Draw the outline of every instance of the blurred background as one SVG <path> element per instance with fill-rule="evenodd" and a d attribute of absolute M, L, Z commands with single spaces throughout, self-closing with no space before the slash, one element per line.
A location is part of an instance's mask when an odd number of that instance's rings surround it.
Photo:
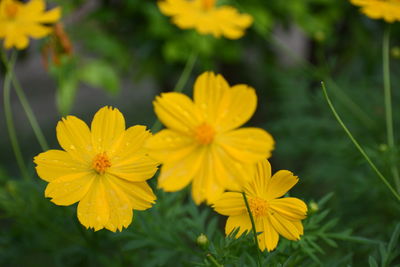
<path fill-rule="evenodd" d="M 160 12 L 154 0 L 90 0 L 48 1 L 49 7 L 62 6 L 63 18 L 54 34 L 46 39 L 32 42 L 29 48 L 18 55 L 16 73 L 52 149 L 59 149 L 55 134 L 55 126 L 63 115 L 75 115 L 89 123 L 97 109 L 106 105 L 117 107 L 125 116 L 128 125 L 141 124 L 151 127 L 156 119 L 151 102 L 160 92 L 173 90 L 190 55 L 196 50 L 198 55 L 189 80 L 183 90 L 191 96 L 194 79 L 203 72 L 209 70 L 222 74 L 231 85 L 242 83 L 255 87 L 258 97 L 258 111 L 248 124 L 266 129 L 276 139 L 276 148 L 271 159 L 273 170 L 287 169 L 299 176 L 300 182 L 289 194 L 314 205 L 306 222 L 305 235 L 301 241 L 288 243 L 282 239 L 276 251 L 265 255 L 265 262 L 273 266 L 373 266 L 395 266 L 400 264 L 396 226 L 399 221 L 399 205 L 355 148 L 333 116 L 323 96 L 320 82 L 324 81 L 335 106 L 349 128 L 384 174 L 392 182 L 389 166 L 389 152 L 386 143 L 382 74 L 382 35 L 386 24 L 382 21 L 369 19 L 347 1 L 319 0 L 296 0 L 276 1 L 254 0 L 241 1 L 219 0 L 218 4 L 229 4 L 254 17 L 254 23 L 243 38 L 235 41 L 200 35 L 193 30 L 181 30 Z M 165 266 L 187 266 L 213 266 L 206 258 L 205 250 L 196 245 L 196 237 L 204 232 L 210 240 L 208 250 L 227 266 L 248 266 L 255 264 L 250 239 L 243 238 L 235 242 L 224 238 L 223 230 L 225 219 L 204 206 L 196 207 L 188 195 L 188 191 L 167 194 L 157 190 L 159 203 L 149 211 L 136 213 L 133 224 L 121 233 L 115 234 L 103 230 L 95 233 L 80 226 L 75 215 L 76 207 L 59 207 L 44 198 L 45 183 L 35 175 L 32 158 L 41 151 L 16 95 L 12 93 L 12 108 L 23 156 L 31 171 L 32 181 L 22 180 L 12 150 L 6 129 L 3 109 L 0 115 L 0 264 L 6 266 Z M 399 108 L 400 28 L 396 22 L 391 27 L 391 65 L 395 130 L 399 129 Z M 156 180 L 150 181 L 155 188 Z"/>

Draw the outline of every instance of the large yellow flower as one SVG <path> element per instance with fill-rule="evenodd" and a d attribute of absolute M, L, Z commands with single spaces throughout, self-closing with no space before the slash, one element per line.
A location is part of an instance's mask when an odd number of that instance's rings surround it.
<path fill-rule="evenodd" d="M 305 203 L 299 199 L 290 197 L 284 198 L 280 198 L 298 182 L 298 178 L 288 171 L 284 170 L 279 171 L 271 177 L 271 168 L 270 164 L 266 159 L 258 163 L 256 175 L 253 180 L 243 189 L 248 199 L 250 209 L 254 218 L 257 232 L 262 232 L 258 236 L 258 240 L 259 246 L 262 251 L 266 249 L 270 251 L 276 248 L 279 238 L 279 234 L 290 240 L 299 240 L 303 232 L 303 227 L 301 221 L 306 217 L 307 207 Z M 250 219 L 242 194 L 238 192 L 225 192 L 220 199 L 215 202 L 213 206 L 216 212 L 229 217 L 226 223 L 225 231 L 228 236 L 235 228 L 239 228 L 236 237 L 240 236 L 246 231 L 250 231 L 252 227 Z"/>
<path fill-rule="evenodd" d="M 166 191 L 178 191 L 192 182 L 192 194 L 194 201 L 198 204 L 205 200 L 210 203 L 219 198 L 225 189 L 239 189 L 241 184 L 250 179 L 252 174 L 255 170 L 255 163 L 264 158 L 269 157 L 274 145 L 273 139 L 265 130 L 257 128 L 237 128 L 249 120 L 256 108 L 257 98 L 254 90 L 246 85 L 237 85 L 230 87 L 223 77 L 210 72 L 206 72 L 197 78 L 194 87 L 194 102 L 184 94 L 173 92 L 163 94 L 154 101 L 155 111 L 159 119 L 167 128 L 154 135 L 147 143 L 151 156 L 163 163 L 158 182 L 158 186 Z"/>
<path fill-rule="evenodd" d="M 52 202 L 58 205 L 66 206 L 79 202 L 77 213 L 79 221 L 86 227 L 98 230 L 106 228 L 112 231 L 121 230 L 131 223 L 133 214 L 132 209 L 145 210 L 151 207 L 156 198 L 151 189 L 145 181 L 152 177 L 157 169 L 157 163 L 148 157 L 146 150 L 141 146 L 152 135 L 147 131 L 145 126 L 134 126 L 125 130 L 125 121 L 123 115 L 116 109 L 105 107 L 96 112 L 90 128 L 82 121 L 74 116 L 68 116 L 57 124 L 57 139 L 64 150 L 50 150 L 40 154 L 34 158 L 38 175 L 44 180 L 49 182 L 45 192 L 46 197 L 52 198 Z"/>
<path fill-rule="evenodd" d="M 211 34 L 216 37 L 223 36 L 230 39 L 237 39 L 242 37 L 246 28 L 247 28 L 252 24 L 253 20 L 251 16 L 247 14 L 241 14 L 234 8 L 230 6 L 216 6 L 216 0 L 162 0 L 158 2 L 160 10 L 164 14 L 172 17 L 172 22 L 182 29 L 196 29 L 201 34 Z"/>
<path fill-rule="evenodd" d="M 42 0 L 32 0 L 25 4 L 14 0 L 0 0 L 0 38 L 5 38 L 4 47 L 7 49 L 14 47 L 18 49 L 23 49 L 27 47 L 29 42 L 29 37 L 36 38 L 42 38 L 50 34 L 53 29 L 49 26 L 45 26 L 42 24 L 53 23 L 58 21 L 61 15 L 61 8 L 55 8 L 49 11 L 45 11 L 45 2 Z"/>
<path fill-rule="evenodd" d="M 361 12 L 362 12 L 369 17 L 373 19 L 384 19 L 386 22 L 391 23 L 395 21 L 400 21 L 400 0 L 350 0 L 352 4 L 356 5 L 361 7 Z"/>

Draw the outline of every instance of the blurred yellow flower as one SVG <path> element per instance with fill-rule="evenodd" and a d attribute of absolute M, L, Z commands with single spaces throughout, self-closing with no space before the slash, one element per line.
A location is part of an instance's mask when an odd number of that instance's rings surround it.
<path fill-rule="evenodd" d="M 114 232 L 128 226 L 132 221 L 133 214 L 132 209 L 145 210 L 151 207 L 156 198 L 146 181 L 153 176 L 157 169 L 157 163 L 148 157 L 146 151 L 141 145 L 152 135 L 144 126 L 136 125 L 125 130 L 125 120 L 119 110 L 108 107 L 103 107 L 95 115 L 90 128 L 81 120 L 74 116 L 68 116 L 57 124 L 57 139 L 64 150 L 50 150 L 40 154 L 34 158 L 37 173 L 41 178 L 49 183 L 45 191 L 45 196 L 51 198 L 54 203 L 58 205 L 67 206 L 79 202 L 77 212 L 79 221 L 87 228 L 94 228 L 96 231 L 105 228 Z"/>
<path fill-rule="evenodd" d="M 55 8 L 49 11 L 45 11 L 45 2 L 42 0 L 32 0 L 25 4 L 19 1 L 13 0 L 0 0 L 0 38 L 5 39 L 4 46 L 7 49 L 14 47 L 18 49 L 24 49 L 29 45 L 29 37 L 40 39 L 51 33 L 52 29 L 50 26 L 44 26 L 43 24 L 53 23 L 59 21 L 61 14 L 61 8 Z"/>
<path fill-rule="evenodd" d="M 302 200 L 292 197 L 280 198 L 298 182 L 298 177 L 294 176 L 291 172 L 284 170 L 279 171 L 271 177 L 271 165 L 266 159 L 257 164 L 257 171 L 253 180 L 243 189 L 248 199 L 250 209 L 254 218 L 257 232 L 262 232 L 258 236 L 258 240 L 259 246 L 262 251 L 266 249 L 270 251 L 276 248 L 279 238 L 279 234 L 290 240 L 299 240 L 303 232 L 303 228 L 301 220 L 306 218 L 307 206 Z M 228 236 L 235 228 L 239 228 L 236 238 L 240 236 L 246 231 L 250 231 L 252 227 L 250 219 L 242 194 L 238 192 L 226 192 L 212 205 L 216 212 L 229 217 L 226 223 L 225 231 Z"/>
<path fill-rule="evenodd" d="M 184 94 L 173 92 L 163 94 L 154 101 L 155 112 L 160 120 L 168 129 L 162 130 L 149 139 L 146 145 L 149 150 L 150 155 L 163 164 L 158 181 L 158 186 L 166 191 L 178 191 L 192 182 L 192 195 L 195 202 L 199 204 L 205 200 L 210 203 L 219 198 L 226 189 L 240 189 L 239 185 L 250 179 L 255 170 L 255 163 L 264 158 L 269 157 L 274 145 L 274 140 L 265 130 L 257 128 L 238 128 L 250 119 L 256 109 L 257 99 L 254 89 L 242 84 L 230 87 L 223 77 L 210 72 L 205 72 L 197 78 L 194 87 L 194 102 Z"/>
<path fill-rule="evenodd" d="M 244 35 L 245 29 L 249 27 L 252 24 L 253 20 L 251 16 L 247 14 L 241 14 L 234 8 L 230 6 L 216 6 L 216 0 L 160 0 L 158 5 L 162 13 L 172 17 L 172 22 L 182 29 L 196 29 L 201 34 L 211 34 L 215 37 L 223 36 L 230 39 L 239 39 Z"/>
<path fill-rule="evenodd" d="M 351 3 L 361 7 L 361 12 L 373 19 L 384 19 L 386 22 L 391 23 L 395 21 L 400 21 L 400 0 L 350 0 Z"/>

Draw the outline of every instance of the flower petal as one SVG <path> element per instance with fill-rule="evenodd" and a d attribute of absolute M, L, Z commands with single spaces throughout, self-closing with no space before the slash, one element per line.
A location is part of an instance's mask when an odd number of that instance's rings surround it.
<path fill-rule="evenodd" d="M 118 109 L 106 106 L 100 109 L 95 115 L 91 124 L 92 137 L 92 141 L 94 149 L 96 153 L 100 153 L 111 150 L 113 144 L 118 141 L 121 136 L 125 131 L 125 120 L 122 114 Z"/>
<path fill-rule="evenodd" d="M 226 81 L 221 75 L 216 75 L 212 72 L 205 72 L 196 79 L 194 86 L 194 103 L 204 115 L 206 120 L 211 123 L 215 123 L 219 114 L 219 108 L 221 104 L 222 99 L 227 91 L 230 90 L 230 86 Z"/>
<path fill-rule="evenodd" d="M 170 192 L 177 191 L 185 187 L 191 182 L 201 166 L 203 165 L 204 157 L 206 152 L 206 148 L 200 147 L 188 155 L 188 156 L 181 160 L 176 162 L 166 163 L 162 166 L 159 178 L 158 179 L 158 187 L 166 191 Z"/>
<path fill-rule="evenodd" d="M 124 191 L 113 183 L 108 179 L 104 179 L 104 183 L 107 201 L 108 201 L 110 213 L 109 219 L 105 227 L 107 229 L 114 232 L 118 230 L 122 232 L 122 229 L 127 227 L 131 224 L 133 216 L 132 206 L 130 200 L 126 195 Z"/>
<path fill-rule="evenodd" d="M 263 233 L 258 236 L 260 247 L 261 250 L 264 251 L 266 247 L 268 252 L 274 250 L 276 247 L 278 243 L 279 239 L 279 235 L 272 225 L 268 217 L 264 217 L 263 220 Z"/>
<path fill-rule="evenodd" d="M 74 159 L 84 162 L 84 163 L 91 162 L 94 155 L 92 145 L 90 131 L 86 123 L 74 116 L 67 116 L 67 117 L 58 122 L 56 129 L 57 134 L 57 138 L 62 148 L 68 152 Z"/>
<path fill-rule="evenodd" d="M 121 135 L 119 139 L 115 141 L 111 149 L 107 151 L 107 153 L 112 161 L 116 161 L 120 162 L 133 156 L 136 156 L 138 151 L 142 150 L 146 141 L 151 137 L 151 133 L 146 130 L 146 126 L 138 125 L 130 127 Z"/>
<path fill-rule="evenodd" d="M 142 153 L 125 160 L 121 162 L 116 161 L 107 171 L 107 173 L 111 174 L 117 177 L 133 182 L 140 182 L 149 179 L 154 175 L 157 170 L 158 163 L 144 153 Z"/>
<path fill-rule="evenodd" d="M 164 129 L 157 133 L 153 136 L 149 138 L 145 145 L 145 146 L 149 151 L 150 156 L 164 163 L 169 162 L 179 161 L 186 157 L 195 150 L 199 145 L 195 142 L 193 138 L 187 136 L 175 131 L 167 129 Z"/>
<path fill-rule="evenodd" d="M 307 205 L 301 200 L 297 198 L 289 197 L 285 198 L 283 198 L 270 200 L 270 208 L 284 217 L 289 220 L 293 221 L 305 219 L 307 211 Z"/>
<path fill-rule="evenodd" d="M 239 129 L 220 134 L 216 141 L 220 146 L 224 148 L 227 153 L 233 158 L 238 161 L 248 163 L 256 163 L 256 162 L 266 158 L 269 158 L 274 147 L 274 141 L 272 137 L 269 133 L 264 130 L 260 128 L 242 128 Z"/>
<path fill-rule="evenodd" d="M 36 170 L 40 178 L 48 182 L 50 182 L 60 177 L 67 175 L 73 174 L 84 173 L 88 171 L 89 167 L 88 165 L 76 160 L 70 156 L 70 154 L 64 151 L 60 150 L 48 150 L 48 151 L 41 153 L 34 158 L 34 163 L 37 164 Z"/>
<path fill-rule="evenodd" d="M 232 233 L 236 228 L 240 228 L 236 235 L 235 238 L 239 238 L 243 233 L 247 231 L 251 231 L 252 227 L 250 219 L 248 215 L 248 213 L 244 214 L 235 216 L 230 216 L 227 220 L 225 228 L 225 232 L 227 236 L 228 235 Z"/>
<path fill-rule="evenodd" d="M 108 178 L 111 184 L 112 183 L 117 187 L 123 190 L 127 197 L 129 198 L 132 208 L 136 210 L 145 210 L 151 207 L 155 203 L 156 197 L 152 190 L 146 182 L 131 182 L 111 176 L 109 176 Z"/>
<path fill-rule="evenodd" d="M 186 134 L 190 134 L 194 128 L 202 123 L 202 118 L 201 114 L 190 98 L 183 94 L 174 92 L 166 93 L 159 95 L 156 99 L 153 103 L 155 112 L 158 118 L 166 127 L 179 132 Z"/>
<path fill-rule="evenodd" d="M 285 170 L 281 170 L 277 172 L 276 172 L 269 181 L 268 186 L 267 192 L 265 197 L 268 199 L 272 199 L 277 198 L 282 196 L 292 188 L 298 181 L 299 180 L 297 176 L 294 176 L 292 172 Z"/>
<path fill-rule="evenodd" d="M 221 198 L 220 198 L 214 202 L 212 206 L 216 212 L 226 216 L 234 216 L 247 213 L 247 211 L 243 197 L 241 193 L 235 192 L 226 192 L 222 194 Z"/>
<path fill-rule="evenodd" d="M 96 231 L 103 229 L 108 222 L 110 217 L 110 206 L 107 199 L 103 181 L 102 177 L 98 177 L 96 180 L 95 178 L 91 187 L 84 198 L 79 202 L 77 212 L 78 218 L 82 225 L 83 225 L 87 228 L 92 228 Z"/>
<path fill-rule="evenodd" d="M 300 238 L 301 232 L 298 226 L 298 224 L 294 224 L 294 222 L 288 220 L 282 216 L 277 212 L 273 212 L 275 213 L 270 213 L 269 218 L 270 221 L 275 230 L 281 235 L 285 237 L 286 239 L 291 240 L 299 240 Z"/>
<path fill-rule="evenodd" d="M 271 166 L 268 160 L 264 159 L 265 160 L 258 161 L 256 169 L 254 179 L 250 180 L 248 184 L 245 187 L 245 192 L 249 194 L 249 195 L 260 196 L 265 196 L 267 193 L 268 184 L 271 177 Z"/>
<path fill-rule="evenodd" d="M 45 192 L 45 196 L 53 199 L 51 201 L 58 205 L 65 206 L 71 205 L 79 201 L 86 195 L 90 188 L 93 182 L 97 175 L 93 172 L 87 172 L 85 173 L 79 173 L 67 175 L 54 180 L 49 183 L 46 188 Z"/>
<path fill-rule="evenodd" d="M 227 90 L 222 99 L 219 107 L 218 114 L 219 114 L 216 123 L 216 128 L 218 132 L 228 131 L 236 128 L 242 125 L 248 121 L 254 113 L 256 109 L 257 103 L 257 97 L 254 89 L 246 85 L 235 85 L 229 90 Z"/>

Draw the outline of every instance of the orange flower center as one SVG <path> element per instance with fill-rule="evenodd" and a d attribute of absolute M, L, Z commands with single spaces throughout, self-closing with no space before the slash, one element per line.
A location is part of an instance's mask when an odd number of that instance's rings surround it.
<path fill-rule="evenodd" d="M 213 8 L 215 5 L 216 0 L 200 0 L 202 1 L 202 5 L 203 9 L 207 11 Z"/>
<path fill-rule="evenodd" d="M 267 201 L 263 199 L 259 198 L 255 197 L 257 198 L 250 198 L 249 200 L 249 204 L 251 212 L 254 217 L 265 216 L 266 216 L 268 211 L 269 205 Z"/>
<path fill-rule="evenodd" d="M 104 174 L 106 170 L 110 167 L 111 167 L 111 163 L 106 153 L 104 152 L 102 153 L 100 153 L 95 156 L 93 161 L 92 166 L 95 171 L 100 174 Z"/>
<path fill-rule="evenodd" d="M 12 19 L 15 18 L 18 12 L 19 7 L 18 6 L 16 3 L 11 2 L 7 4 L 6 4 L 5 8 L 5 12 L 7 17 Z"/>
<path fill-rule="evenodd" d="M 213 140 L 215 135 L 215 131 L 213 128 L 213 127 L 206 123 L 203 123 L 195 129 L 195 133 L 194 133 L 196 141 L 199 143 L 203 145 L 207 145 L 211 143 Z"/>

